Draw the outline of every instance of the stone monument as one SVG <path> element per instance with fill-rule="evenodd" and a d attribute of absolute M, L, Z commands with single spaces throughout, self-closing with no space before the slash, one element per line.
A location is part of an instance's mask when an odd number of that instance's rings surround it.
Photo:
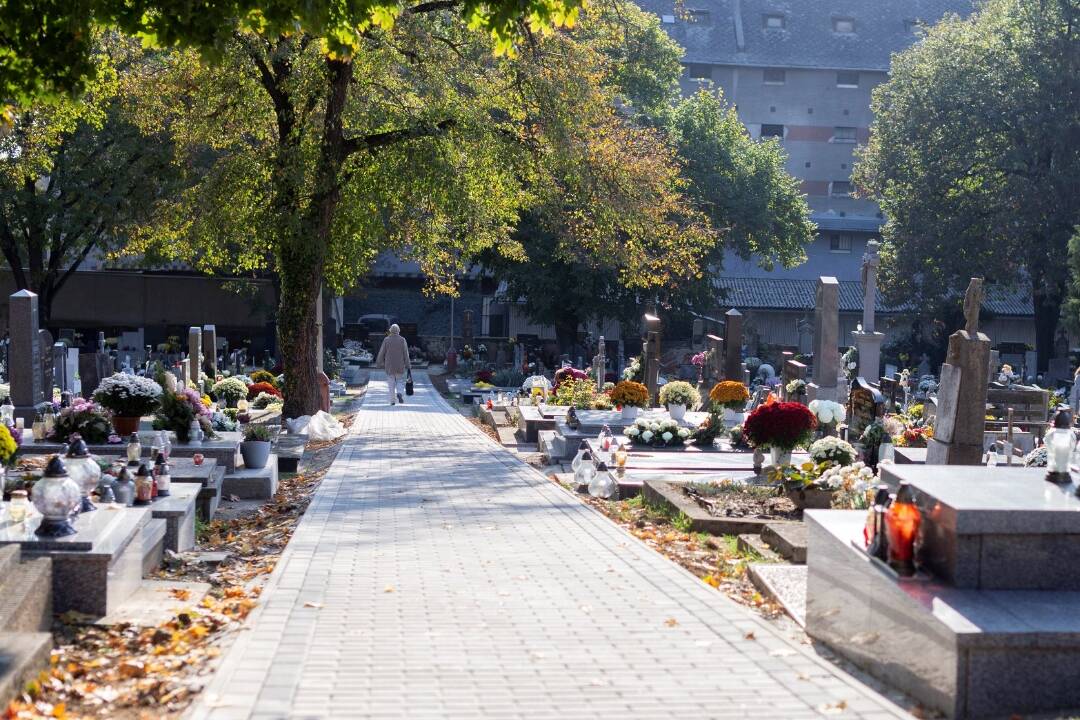
<path fill-rule="evenodd" d="M 744 375 L 742 365 L 742 356 L 744 317 L 739 311 L 733 308 L 725 313 L 725 333 L 723 346 L 725 350 L 723 371 L 725 379 L 739 381 L 744 381 Z"/>
<path fill-rule="evenodd" d="M 709 360 L 704 371 L 704 375 L 710 386 L 723 378 L 724 354 L 724 340 L 720 337 L 711 334 L 706 336 L 709 353 Z"/>
<path fill-rule="evenodd" d="M 38 295 L 28 290 L 20 290 L 9 297 L 9 329 L 10 343 L 8 375 L 11 399 L 16 408 L 15 415 L 32 422 L 36 414 L 35 406 L 44 401 L 46 390 L 43 386 L 42 359 L 39 336 Z"/>
<path fill-rule="evenodd" d="M 200 371 L 202 364 L 201 360 L 202 356 L 202 329 L 196 325 L 189 328 L 188 345 L 189 359 L 189 378 L 198 385 Z"/>
<path fill-rule="evenodd" d="M 202 327 L 203 369 L 211 380 L 216 378 L 218 371 L 218 364 L 216 326 L 212 324 L 207 324 Z"/>
<path fill-rule="evenodd" d="M 603 335 L 599 337 L 597 354 L 593 361 L 593 366 L 596 370 L 597 374 L 597 390 L 602 393 L 604 387 L 605 381 L 607 360 L 605 352 L 605 340 Z"/>
<path fill-rule="evenodd" d="M 820 276 L 817 283 L 815 306 L 815 326 L 813 350 L 813 381 L 808 388 L 808 400 L 816 399 L 838 401 L 838 375 L 840 371 L 838 343 L 839 337 L 839 285 L 837 279 L 831 276 Z"/>
<path fill-rule="evenodd" d="M 872 380 L 878 377 L 880 368 L 881 346 L 885 334 L 875 331 L 876 279 L 878 266 L 880 262 L 878 252 L 879 242 L 872 240 L 867 243 L 867 251 L 864 255 L 862 268 L 863 304 L 862 328 L 853 332 L 858 354 L 858 376 Z"/>
<path fill-rule="evenodd" d="M 990 339 L 979 331 L 979 316 L 983 293 L 983 278 L 971 278 L 964 300 L 965 327 L 950 335 L 946 360 L 941 369 L 934 437 L 928 443 L 926 464 L 979 465 L 982 459 L 990 356 Z"/>

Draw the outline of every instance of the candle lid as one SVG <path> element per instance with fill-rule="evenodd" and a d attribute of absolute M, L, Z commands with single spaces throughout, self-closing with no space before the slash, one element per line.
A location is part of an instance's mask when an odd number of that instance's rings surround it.
<path fill-rule="evenodd" d="M 151 475 L 150 471 L 145 463 L 139 465 L 138 470 L 136 474 L 137 477 L 150 477 Z"/>
<path fill-rule="evenodd" d="M 66 456 L 72 458 L 85 458 L 90 455 L 86 442 L 80 437 L 75 440 L 69 447 Z"/>
<path fill-rule="evenodd" d="M 45 477 L 67 477 L 68 473 L 65 465 L 58 455 L 54 455 L 50 459 L 46 467 L 44 474 Z"/>
<path fill-rule="evenodd" d="M 129 443 L 139 443 L 140 441 L 139 437 L 137 432 L 132 432 L 129 438 Z"/>

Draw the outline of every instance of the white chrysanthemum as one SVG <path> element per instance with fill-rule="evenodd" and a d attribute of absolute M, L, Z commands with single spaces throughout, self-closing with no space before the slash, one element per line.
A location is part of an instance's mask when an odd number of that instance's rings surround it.
<path fill-rule="evenodd" d="M 664 432 L 661 436 L 665 443 L 670 443 L 674 436 L 669 430 L 668 432 Z"/>
<path fill-rule="evenodd" d="M 654 436 L 654 432 L 647 430 L 641 434 L 642 439 L 646 442 L 650 442 Z"/>
<path fill-rule="evenodd" d="M 649 429 L 654 433 L 659 432 L 660 428 L 661 429 L 659 424 L 660 423 L 654 422 L 650 424 Z"/>
<path fill-rule="evenodd" d="M 626 436 L 635 437 L 642 433 L 636 426 L 632 426 L 627 428 L 625 432 Z"/>
<path fill-rule="evenodd" d="M 679 437 L 685 439 L 690 436 L 690 430 L 686 428 L 679 428 L 678 433 Z"/>

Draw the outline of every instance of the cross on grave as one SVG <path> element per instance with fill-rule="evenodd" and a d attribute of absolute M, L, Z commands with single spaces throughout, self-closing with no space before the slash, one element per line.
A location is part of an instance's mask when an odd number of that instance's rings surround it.
<path fill-rule="evenodd" d="M 605 382 L 606 370 L 605 343 L 604 335 L 599 337 L 597 356 L 594 357 L 593 365 L 597 373 L 597 388 L 598 392 L 603 392 Z"/>
<path fill-rule="evenodd" d="M 836 401 L 838 396 L 839 353 L 838 349 L 839 331 L 839 285 L 836 277 L 820 276 L 817 283 L 815 306 L 815 329 L 813 343 L 814 354 L 813 377 L 814 381 L 809 388 L 807 396 L 811 399 L 824 399 Z"/>
<path fill-rule="evenodd" d="M 946 360 L 941 369 L 934 437 L 928 443 L 926 464 L 972 465 L 981 463 L 985 423 L 990 352 L 990 339 L 978 330 L 979 308 L 983 295 L 983 282 L 981 278 L 971 278 L 964 300 L 965 327 L 950 335 Z"/>
<path fill-rule="evenodd" d="M 858 352 L 858 376 L 866 378 L 877 378 L 880 370 L 881 345 L 884 338 L 883 334 L 875 331 L 876 277 L 879 261 L 878 250 L 879 242 L 872 240 L 867 243 L 867 251 L 863 258 L 862 272 L 863 296 L 863 320 L 861 330 L 855 330 L 853 334 Z"/>

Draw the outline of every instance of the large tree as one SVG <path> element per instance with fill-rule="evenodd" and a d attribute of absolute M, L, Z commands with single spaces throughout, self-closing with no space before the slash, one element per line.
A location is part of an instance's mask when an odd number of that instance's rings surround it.
<path fill-rule="evenodd" d="M 147 138 L 125 117 L 117 93 L 118 83 L 112 60 L 100 52 L 97 64 L 102 68 L 80 101 L 64 98 L 52 103 L 37 103 L 21 110 L 14 116 L 10 133 L 0 139 L 0 251 L 13 275 L 16 288 L 34 290 L 40 297 L 40 311 L 44 324 L 50 320 L 54 299 L 81 263 L 93 255 L 102 256 L 123 246 L 129 231 L 150 220 L 157 201 L 175 189 L 169 141 L 163 137 Z"/>
<path fill-rule="evenodd" d="M 286 372 L 286 414 L 297 415 L 317 408 L 315 300 L 324 281 L 341 292 L 363 275 L 378 252 L 391 248 L 418 261 L 436 288 L 454 290 L 456 272 L 480 250 L 493 247 L 503 254 L 521 258 L 524 249 L 510 237 L 521 208 L 558 201 L 578 210 L 562 214 L 559 221 L 576 235 L 580 252 L 621 257 L 623 282 L 646 287 L 691 269 L 705 231 L 698 217 L 679 214 L 678 171 L 653 131 L 633 127 L 617 114 L 614 89 L 602 82 L 612 55 L 604 49 L 619 36 L 618 12 L 589 14 L 580 29 L 537 36 L 513 58 L 495 58 L 492 38 L 462 23 L 452 3 L 428 2 L 405 9 L 390 28 L 368 27 L 351 59 L 326 54 L 318 37 L 299 32 L 270 39 L 238 29 L 217 63 L 206 64 L 193 52 L 169 52 L 125 80 L 147 131 L 168 129 L 181 149 L 181 164 L 192 173 L 192 188 L 177 198 L 167 230 L 143 241 L 166 239 L 168 248 L 236 269 L 272 265 L 280 275 L 279 331 Z"/>
<path fill-rule="evenodd" d="M 864 191 L 878 199 L 888 219 L 883 231 L 883 289 L 893 302 L 916 301 L 918 310 L 929 318 L 944 317 L 949 306 L 957 304 L 970 277 L 985 276 L 989 283 L 1031 293 L 1035 311 L 1036 344 L 1041 369 L 1047 366 L 1067 285 L 1066 248 L 1080 217 L 1080 65 L 1080 2 L 1076 0 L 988 0 L 970 19 L 948 18 L 929 30 L 921 41 L 893 58 L 891 78 L 875 90 L 872 105 L 875 115 L 869 144 L 861 153 L 854 177 Z"/>

